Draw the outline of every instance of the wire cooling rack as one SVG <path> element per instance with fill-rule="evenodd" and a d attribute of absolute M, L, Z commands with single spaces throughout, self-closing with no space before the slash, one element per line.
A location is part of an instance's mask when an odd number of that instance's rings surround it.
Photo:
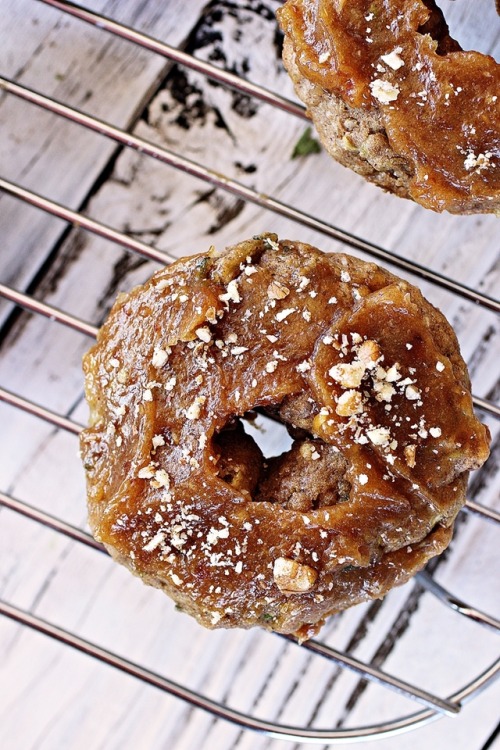
<path fill-rule="evenodd" d="M 348 653 L 316 640 L 307 642 L 300 647 L 302 651 L 352 672 L 358 677 L 394 691 L 417 704 L 418 711 L 380 722 L 375 714 L 364 724 L 352 727 L 319 728 L 291 725 L 250 715 L 208 695 L 180 684 L 147 667 L 128 659 L 3 599 L 0 603 L 0 614 L 24 627 L 43 634 L 65 648 L 75 649 L 105 664 L 245 730 L 256 730 L 272 737 L 300 742 L 332 743 L 376 739 L 423 726 L 443 716 L 457 714 L 464 704 L 475 697 L 491 684 L 500 671 L 500 660 L 496 660 L 444 698 Z M 388 264 L 429 284 L 449 292 L 459 301 L 470 302 L 493 313 L 500 313 L 500 302 L 487 294 L 395 253 L 290 205 L 178 153 L 132 133 L 7 78 L 0 78 L 0 87 L 4 95 L 22 100 L 27 106 L 50 112 L 81 127 L 99 134 L 124 148 L 137 151 L 244 201 L 265 209 L 318 233 L 381 263 Z M 124 25 L 82 7 L 58 0 L 41 0 L 44 4 L 96 27 L 112 37 L 119 37 L 243 94 L 285 112 L 291 117 L 306 119 L 303 108 L 295 102 Z M 139 257 L 164 264 L 174 260 L 173 256 L 123 232 L 6 179 L 0 178 L 0 188 L 5 194 L 130 251 Z M 105 552 L 85 530 L 37 507 L 35 497 L 32 505 L 7 491 L 0 491 L 0 505 L 91 549 L 97 555 Z M 49 326 L 62 325 L 91 340 L 98 333 L 95 325 L 0 282 L 0 295 L 15 306 L 49 319 Z M 440 585 L 428 571 L 418 575 L 418 584 L 445 607 L 474 624 L 479 640 L 482 628 L 498 632 L 500 624 L 495 618 L 464 601 Z M 0 388 L 0 399 L 7 404 L 74 436 L 79 434 L 82 424 L 4 388 Z M 482 523 L 499 524 L 500 514 L 469 497 L 463 513 L 474 516 Z M 491 420 L 500 418 L 500 409 L 493 400 L 474 394 L 474 405 Z M 12 313 L 6 324 L 7 333 L 19 315 Z M 281 637 L 262 633 L 261 638 L 272 639 Z"/>

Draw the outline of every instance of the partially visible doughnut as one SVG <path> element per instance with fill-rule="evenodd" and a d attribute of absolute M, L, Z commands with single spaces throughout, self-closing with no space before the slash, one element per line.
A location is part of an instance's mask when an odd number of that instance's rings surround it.
<path fill-rule="evenodd" d="M 87 475 L 89 518 L 92 531 L 113 556 L 148 583 L 163 589 L 185 610 L 207 627 L 259 626 L 305 638 L 314 633 L 329 614 L 384 593 L 403 582 L 449 544 L 455 516 L 464 503 L 467 473 L 481 465 L 488 455 L 488 431 L 473 415 L 468 375 L 453 332 L 443 316 L 414 287 L 373 264 L 341 254 L 328 255 L 300 242 L 280 241 L 270 233 L 231 247 L 179 260 L 130 293 L 119 297 L 84 362 L 86 394 L 90 407 L 90 426 L 82 433 L 81 450 Z M 243 420 L 258 407 L 284 423 L 295 440 L 291 449 L 280 457 L 267 458 L 243 428 Z"/>
<path fill-rule="evenodd" d="M 430 209 L 460 214 L 500 212 L 500 65 L 490 56 L 462 49 L 450 36 L 443 15 L 433 0 L 290 0 L 278 11 L 278 18 L 285 34 L 283 61 L 327 151 L 338 161 L 388 191 L 413 200 Z"/>

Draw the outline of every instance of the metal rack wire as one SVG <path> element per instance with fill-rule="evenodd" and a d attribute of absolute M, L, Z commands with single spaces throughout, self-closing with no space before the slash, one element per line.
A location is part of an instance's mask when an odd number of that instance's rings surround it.
<path fill-rule="evenodd" d="M 183 700 L 194 706 L 243 728 L 267 733 L 270 737 L 312 742 L 353 741 L 379 738 L 422 726 L 444 715 L 455 715 L 462 706 L 491 684 L 500 672 L 500 659 L 452 694 L 443 699 L 370 665 L 316 641 L 305 642 L 302 648 L 411 699 L 422 707 L 416 712 L 392 721 L 347 729 L 314 729 L 284 725 L 251 717 L 198 693 L 4 601 L 0 601 L 0 614 Z M 100 134 L 127 148 L 131 148 L 229 193 L 315 230 L 371 257 L 414 275 L 493 312 L 500 313 L 500 301 L 343 230 L 182 156 L 6 78 L 0 78 L 0 88 L 3 92 Z M 63 0 L 40 0 L 45 4 L 140 46 L 196 71 L 300 118 L 305 116 L 302 107 L 274 93 L 206 63 L 122 24 Z M 163 264 L 174 260 L 165 253 L 108 226 L 5 179 L 0 179 L 0 189 L 5 193 L 82 229 L 100 236 L 143 257 Z M 98 552 L 104 549 L 82 530 L 4 492 L 0 492 L 0 505 L 30 519 Z M 89 323 L 39 301 L 24 293 L 0 283 L 0 295 L 15 305 L 68 327 L 87 337 L 95 337 L 97 328 Z M 418 576 L 422 586 L 451 609 L 480 625 L 496 631 L 500 630 L 500 622 L 464 602 L 443 588 L 426 572 Z M 0 400 L 77 436 L 82 425 L 0 387 Z M 469 499 L 464 510 L 493 525 L 500 523 L 500 514 Z M 500 417 L 500 407 L 491 401 L 474 395 L 475 406 L 494 418 Z"/>

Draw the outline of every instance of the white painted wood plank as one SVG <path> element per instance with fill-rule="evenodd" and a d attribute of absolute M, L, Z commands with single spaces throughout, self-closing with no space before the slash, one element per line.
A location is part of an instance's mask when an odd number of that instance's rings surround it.
<path fill-rule="evenodd" d="M 0 19 L 0 74 L 48 96 L 126 129 L 133 122 L 168 67 L 167 60 L 33 0 L 2 0 Z M 3 177 L 73 208 L 79 206 L 116 149 L 114 143 L 9 95 L 0 96 L 0 116 L 5 129 L 0 144 L 0 168 Z M 0 226 L 2 230 L 2 273 L 4 280 L 22 287 L 26 285 L 57 241 L 66 225 L 37 210 L 0 195 Z M 160 13 L 156 3 L 137 3 L 132 0 L 117 3 L 101 0 L 92 4 L 93 10 L 114 15 L 123 23 L 136 24 L 139 29 L 177 45 L 193 25 L 203 4 L 202 0 L 191 0 L 188 11 L 181 0 L 170 1 L 168 13 Z"/>

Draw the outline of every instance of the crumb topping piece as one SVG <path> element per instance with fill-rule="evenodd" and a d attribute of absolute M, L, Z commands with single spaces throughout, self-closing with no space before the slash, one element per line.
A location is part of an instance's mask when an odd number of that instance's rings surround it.
<path fill-rule="evenodd" d="M 282 593 L 289 595 L 308 592 L 313 588 L 317 578 L 317 571 L 312 567 L 289 558 L 279 557 L 274 561 L 273 570 L 273 577 L 276 584 Z"/>
<path fill-rule="evenodd" d="M 398 84 L 389 81 L 385 79 L 380 79 L 376 78 L 369 84 L 373 97 L 383 104 L 387 104 L 397 100 L 400 92 Z"/>

